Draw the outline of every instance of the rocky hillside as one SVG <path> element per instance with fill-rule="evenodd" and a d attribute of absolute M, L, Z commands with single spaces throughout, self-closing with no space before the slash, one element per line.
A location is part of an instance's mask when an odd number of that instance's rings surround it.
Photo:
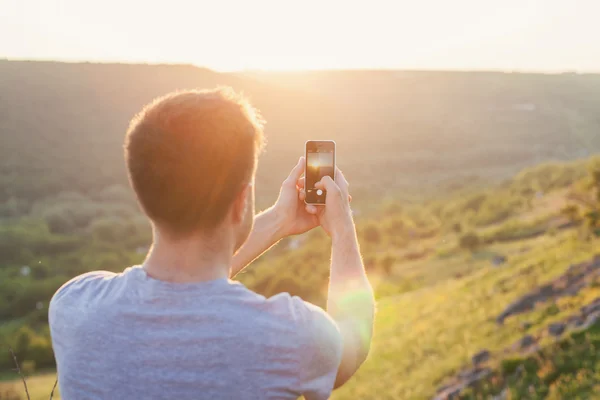
<path fill-rule="evenodd" d="M 554 319 L 546 325 L 533 327 L 531 322 L 523 321 L 520 326 L 524 333 L 522 337 L 507 347 L 493 353 L 486 349 L 482 349 L 471 357 L 472 365 L 463 369 L 439 388 L 433 399 L 440 400 L 470 397 L 464 393 L 469 389 L 471 396 L 485 390 L 486 394 L 492 391 L 506 394 L 511 381 L 516 382 L 523 377 L 527 360 L 536 360 L 546 353 L 559 352 L 551 355 L 555 358 L 564 351 L 558 346 L 552 346 L 566 336 L 580 336 L 596 325 L 600 319 L 600 296 L 590 301 L 578 299 L 585 292 L 600 286 L 600 254 L 586 262 L 570 266 L 565 273 L 550 282 L 535 288 L 506 307 L 495 320 L 501 326 L 507 318 L 529 313 L 537 308 L 550 304 L 552 314 L 565 314 L 559 319 Z M 585 303 L 578 308 L 569 307 L 562 313 L 558 301 L 566 296 Z M 515 357 L 522 360 L 519 364 Z M 569 357 L 569 353 L 562 355 Z"/>

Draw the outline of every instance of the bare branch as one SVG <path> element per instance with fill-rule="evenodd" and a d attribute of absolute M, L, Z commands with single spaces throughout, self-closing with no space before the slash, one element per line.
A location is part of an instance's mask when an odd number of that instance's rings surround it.
<path fill-rule="evenodd" d="M 16 371 L 20 376 L 22 380 L 25 390 L 26 395 L 28 400 L 30 400 L 30 397 L 25 377 L 22 372 L 19 365 L 17 358 L 11 346 L 9 346 L 9 350 L 13 358 L 16 367 Z"/>
<path fill-rule="evenodd" d="M 49 400 L 52 400 L 53 398 L 54 392 L 56 388 L 58 381 L 58 377 L 55 381 L 52 391 L 51 391 Z"/>

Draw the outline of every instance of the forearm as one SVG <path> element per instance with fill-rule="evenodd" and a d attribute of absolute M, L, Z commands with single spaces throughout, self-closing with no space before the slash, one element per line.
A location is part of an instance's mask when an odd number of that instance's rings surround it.
<path fill-rule="evenodd" d="M 353 223 L 349 223 L 342 231 L 332 237 L 332 255 L 329 290 L 328 294 L 327 311 L 338 324 L 344 339 L 344 353 L 336 384 L 336 388 L 350 378 L 366 358 L 369 350 L 372 336 L 374 313 L 374 301 L 373 292 L 364 268 Z"/>
<path fill-rule="evenodd" d="M 246 241 L 233 257 L 230 276 L 233 277 L 236 275 L 254 260 L 279 241 L 283 237 L 281 233 L 281 224 L 275 213 L 268 209 L 255 217 L 252 231 Z"/>
<path fill-rule="evenodd" d="M 327 306 L 328 313 L 336 320 L 349 320 L 369 328 L 365 330 L 365 334 L 370 332 L 372 325 L 374 303 L 372 289 L 364 268 L 355 231 L 353 226 L 349 226 L 342 232 L 332 238 L 332 256 L 330 278 Z"/>

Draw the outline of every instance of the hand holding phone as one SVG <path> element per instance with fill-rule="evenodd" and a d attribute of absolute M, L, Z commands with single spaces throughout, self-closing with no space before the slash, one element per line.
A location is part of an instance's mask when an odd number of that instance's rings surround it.
<path fill-rule="evenodd" d="M 325 205 L 327 192 L 326 188 L 318 188 L 315 186 L 323 177 L 328 176 L 335 181 L 335 141 L 321 141 L 311 140 L 306 142 L 305 149 L 305 190 L 306 194 L 305 203 L 311 205 Z"/>
<path fill-rule="evenodd" d="M 339 238 L 350 235 L 350 239 L 355 236 L 355 230 L 350 205 L 351 197 L 348 191 L 348 184 L 342 172 L 336 167 L 335 176 L 335 181 L 328 176 L 323 177 L 315 186 L 318 189 L 326 190 L 328 194 L 326 201 L 327 206 L 320 211 L 312 205 L 306 205 L 309 212 L 314 211 L 318 216 L 320 224 L 327 233 L 333 239 Z"/>

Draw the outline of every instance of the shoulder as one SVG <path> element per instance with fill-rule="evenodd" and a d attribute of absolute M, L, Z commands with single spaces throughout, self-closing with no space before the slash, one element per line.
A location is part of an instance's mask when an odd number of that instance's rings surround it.
<path fill-rule="evenodd" d="M 110 280 L 117 276 L 117 274 L 106 271 L 94 271 L 80 275 L 70 280 L 61 286 L 53 296 L 50 303 L 50 314 L 57 307 L 67 305 L 72 301 L 75 302 L 81 301 L 84 296 L 88 295 L 90 291 L 98 290 L 107 285 Z"/>
<path fill-rule="evenodd" d="M 282 293 L 267 299 L 280 312 L 284 312 L 297 329 L 298 337 L 305 349 L 310 350 L 306 355 L 311 355 L 329 360 L 335 360 L 341 358 L 342 346 L 342 337 L 338 325 L 323 309 L 296 296 L 292 296 L 287 293 Z"/>

